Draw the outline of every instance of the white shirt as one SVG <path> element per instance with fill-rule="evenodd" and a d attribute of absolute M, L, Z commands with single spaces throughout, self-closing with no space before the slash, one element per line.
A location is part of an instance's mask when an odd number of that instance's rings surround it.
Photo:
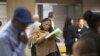
<path fill-rule="evenodd" d="M 34 23 L 29 26 L 31 27 L 27 29 L 27 34 L 29 38 L 29 43 L 31 43 L 31 42 L 32 38 L 31 40 L 32 36 L 32 32 L 35 31 L 33 30 L 37 28 L 42 24 L 38 21 L 35 21 Z"/>
<path fill-rule="evenodd" d="M 54 21 L 51 20 L 52 26 L 54 30 Z"/>

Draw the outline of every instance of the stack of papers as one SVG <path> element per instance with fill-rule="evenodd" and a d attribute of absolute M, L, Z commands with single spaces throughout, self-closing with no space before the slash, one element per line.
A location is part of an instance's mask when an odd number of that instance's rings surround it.
<path fill-rule="evenodd" d="M 58 36 L 62 34 L 62 31 L 58 28 L 56 29 L 44 38 L 47 39 L 51 37 L 53 35 Z"/>

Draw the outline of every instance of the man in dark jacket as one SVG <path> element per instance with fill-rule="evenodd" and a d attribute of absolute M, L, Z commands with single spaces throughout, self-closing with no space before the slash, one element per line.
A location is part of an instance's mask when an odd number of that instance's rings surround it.
<path fill-rule="evenodd" d="M 94 13 L 90 11 L 86 11 L 83 16 L 83 18 L 87 21 L 87 25 L 88 24 L 90 29 L 86 32 L 83 34 L 82 38 L 85 37 L 83 38 L 88 38 L 89 40 L 93 40 L 95 43 L 97 48 L 98 56 L 100 56 L 100 35 L 98 29 L 100 25 L 100 16 L 96 14 L 94 14 Z"/>

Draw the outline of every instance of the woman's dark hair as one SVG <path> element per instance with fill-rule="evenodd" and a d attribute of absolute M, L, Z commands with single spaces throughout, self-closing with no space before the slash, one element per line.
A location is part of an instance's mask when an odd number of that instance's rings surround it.
<path fill-rule="evenodd" d="M 46 21 L 50 21 L 50 27 L 48 31 L 51 32 L 53 31 L 51 20 L 48 18 L 46 18 L 42 20 L 41 23 L 40 29 L 43 30 L 44 30 L 43 25 L 44 22 Z"/>
<path fill-rule="evenodd" d="M 70 30 L 68 29 L 72 27 L 71 24 L 72 26 L 71 21 L 72 19 L 69 17 L 67 17 L 65 21 L 65 23 L 63 29 L 63 36 L 66 40 L 66 32 L 67 32 Z"/>
<path fill-rule="evenodd" d="M 87 25 L 88 24 L 90 28 L 94 28 L 98 21 L 99 23 L 100 19 L 100 16 L 96 14 L 95 14 L 91 11 L 90 10 L 86 11 L 83 15 L 83 18 L 87 21 Z"/>
<path fill-rule="evenodd" d="M 65 22 L 64 26 L 69 25 L 73 24 L 71 22 L 72 18 L 68 17 L 67 17 L 65 21 Z"/>

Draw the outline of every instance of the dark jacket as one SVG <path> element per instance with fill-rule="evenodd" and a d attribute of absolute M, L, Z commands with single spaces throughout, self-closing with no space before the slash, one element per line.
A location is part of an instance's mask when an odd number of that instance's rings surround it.
<path fill-rule="evenodd" d="M 69 25 L 65 27 L 64 26 L 63 32 L 63 36 L 66 44 L 67 43 L 74 42 L 76 35 L 75 27 L 73 25 Z"/>
<path fill-rule="evenodd" d="M 84 25 L 83 28 L 80 28 L 77 24 L 76 29 L 77 38 L 80 38 L 85 31 L 87 31 L 87 29 Z"/>
<path fill-rule="evenodd" d="M 92 29 L 89 30 L 82 35 L 82 38 L 88 38 L 89 40 L 93 40 L 95 42 L 97 49 L 98 56 L 100 56 L 100 34 L 94 30 L 90 30 Z"/>

